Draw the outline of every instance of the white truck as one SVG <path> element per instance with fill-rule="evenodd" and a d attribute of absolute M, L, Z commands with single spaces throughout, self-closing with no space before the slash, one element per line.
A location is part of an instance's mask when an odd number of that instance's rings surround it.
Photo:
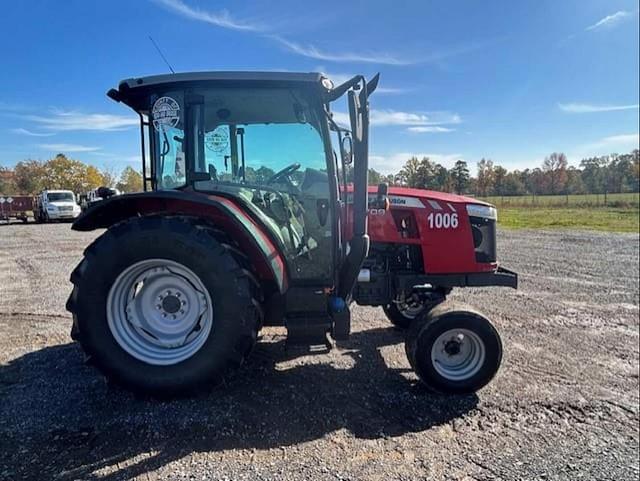
<path fill-rule="evenodd" d="M 82 200 L 80 204 L 83 211 L 90 207 L 96 203 L 114 196 L 121 194 L 119 190 L 115 188 L 102 186 L 88 191 L 86 195 L 81 195 Z"/>
<path fill-rule="evenodd" d="M 34 219 L 39 223 L 52 221 L 67 220 L 73 220 L 81 214 L 81 209 L 76 200 L 74 193 L 68 190 L 43 190 L 35 197 L 33 208 Z"/>

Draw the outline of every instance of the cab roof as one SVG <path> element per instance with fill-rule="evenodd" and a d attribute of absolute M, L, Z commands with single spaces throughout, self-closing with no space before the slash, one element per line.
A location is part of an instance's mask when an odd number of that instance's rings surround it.
<path fill-rule="evenodd" d="M 200 72 L 190 72 L 158 75 L 126 79 L 121 81 L 119 85 L 119 89 L 125 88 L 132 88 L 164 84 L 169 84 L 187 82 L 210 82 L 229 81 L 238 82 L 251 81 L 253 82 L 258 81 L 282 83 L 320 83 L 323 77 L 320 73 L 314 72 L 307 73 L 289 72 L 259 71 L 204 71 Z"/>
<path fill-rule="evenodd" d="M 167 74 L 131 78 L 123 80 L 119 83 L 118 89 L 112 89 L 106 94 L 112 99 L 126 104 L 137 110 L 141 108 L 140 99 L 150 90 L 157 88 L 179 88 L 189 84 L 194 86 L 203 85 L 213 85 L 221 87 L 237 86 L 268 87 L 295 87 L 318 88 L 323 92 L 327 92 L 322 83 L 323 75 L 316 72 L 303 73 L 295 72 L 253 71 L 204 71 Z"/>

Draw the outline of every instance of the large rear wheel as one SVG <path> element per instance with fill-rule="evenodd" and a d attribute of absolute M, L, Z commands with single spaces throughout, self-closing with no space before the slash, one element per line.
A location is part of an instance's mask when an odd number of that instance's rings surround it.
<path fill-rule="evenodd" d="M 465 394 L 475 392 L 490 382 L 499 368 L 502 357 L 502 345 L 499 335 L 488 319 L 478 312 L 463 305 L 446 302 L 437 306 L 432 310 L 416 318 L 407 332 L 405 347 L 409 362 L 421 381 L 432 390 L 444 394 Z"/>
<path fill-rule="evenodd" d="M 256 287 L 225 239 L 220 239 L 218 232 L 191 219 L 178 217 L 143 217 L 128 220 L 109 229 L 85 251 L 85 257 L 70 277 L 75 287 L 67 305 L 74 318 L 72 336 L 78 340 L 93 363 L 108 379 L 136 392 L 162 397 L 190 394 L 219 384 L 240 365 L 255 343 L 260 323 L 260 315 L 255 294 Z"/>

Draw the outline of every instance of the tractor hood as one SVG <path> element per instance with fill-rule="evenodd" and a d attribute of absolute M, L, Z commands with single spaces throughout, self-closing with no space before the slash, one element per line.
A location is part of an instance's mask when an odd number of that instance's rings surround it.
<path fill-rule="evenodd" d="M 396 196 L 416 198 L 425 200 L 429 200 L 470 204 L 492 205 L 484 201 L 475 198 L 437 191 L 400 187 L 389 186 L 388 191 L 388 196 Z M 369 186 L 368 191 L 370 195 L 377 193 L 377 186 Z"/>

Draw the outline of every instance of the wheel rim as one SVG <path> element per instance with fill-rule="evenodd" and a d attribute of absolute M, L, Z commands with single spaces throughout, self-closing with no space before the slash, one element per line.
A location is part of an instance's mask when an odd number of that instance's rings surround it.
<path fill-rule="evenodd" d="M 431 358 L 432 364 L 437 373 L 443 377 L 451 381 L 464 381 L 474 376 L 481 368 L 484 363 L 486 352 L 484 343 L 480 337 L 475 333 L 467 329 L 453 329 L 444 332 L 438 337 L 432 346 L 431 353 Z"/>
<path fill-rule="evenodd" d="M 139 262 L 127 268 L 120 274 L 111 287 L 107 301 L 107 318 L 109 327 L 115 340 L 123 349 L 134 357 L 148 364 L 157 365 L 169 365 L 178 363 L 191 357 L 202 347 L 210 334 L 213 322 L 213 312 L 211 298 L 199 277 L 188 268 L 174 261 L 163 259 L 147 259 Z"/>

